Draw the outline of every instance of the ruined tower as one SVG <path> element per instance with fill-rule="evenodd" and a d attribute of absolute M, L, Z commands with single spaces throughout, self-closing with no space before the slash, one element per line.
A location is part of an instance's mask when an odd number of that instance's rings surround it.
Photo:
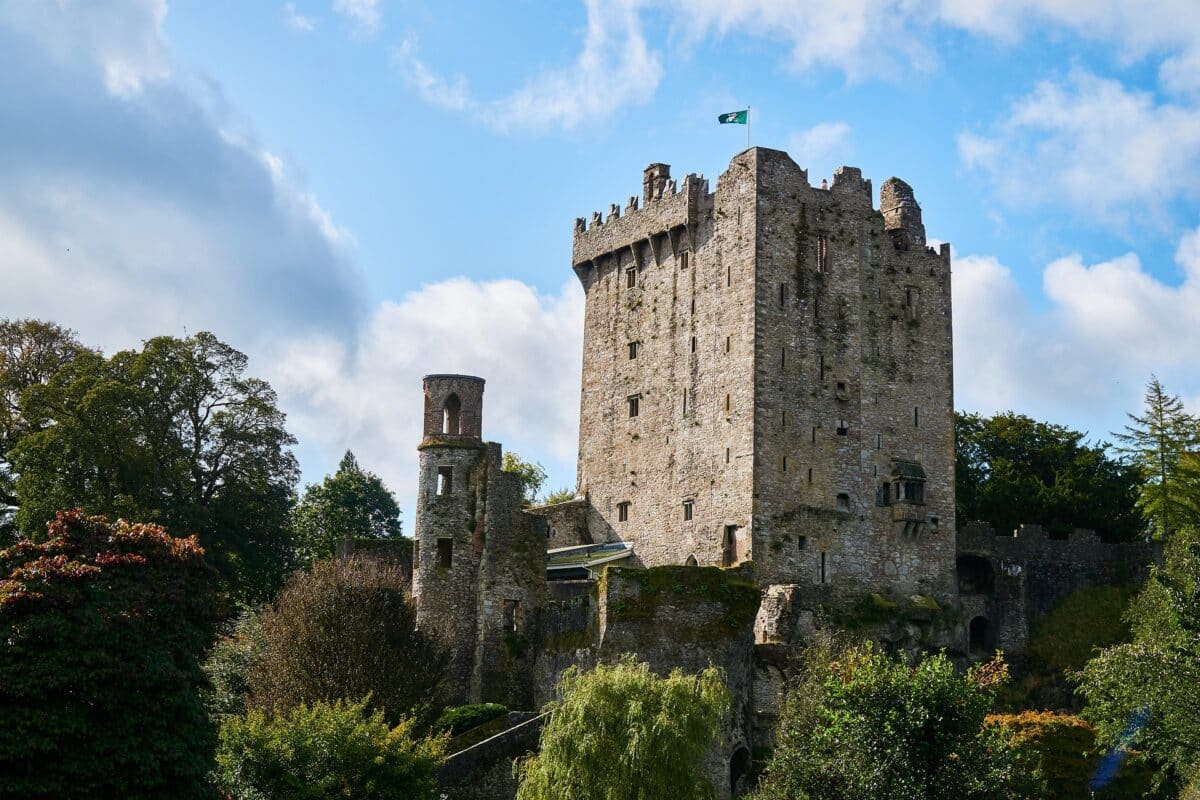
<path fill-rule="evenodd" d="M 805 172 L 781 151 L 753 147 L 735 156 L 713 192 L 704 178 L 689 174 L 677 187 L 666 164 L 653 164 L 644 175 L 642 201 L 576 221 L 572 263 L 586 294 L 578 488 L 588 496 L 591 536 L 630 542 L 642 564 L 730 564 L 753 559 L 759 583 L 795 583 L 845 598 L 881 590 L 949 596 L 954 593 L 954 451 L 949 247 L 927 248 L 921 213 L 910 186 L 894 178 L 885 183 L 879 211 L 873 207 L 871 183 L 855 168 L 841 167 L 829 188 L 812 187 Z"/>
<path fill-rule="evenodd" d="M 515 707 L 530 707 L 532 688 L 525 644 L 535 622 L 535 612 L 545 591 L 545 522 L 522 513 L 522 485 L 518 476 L 503 471 L 501 445 L 482 440 L 483 378 L 461 375 L 429 375 L 424 378 L 424 434 L 419 447 L 419 475 L 415 519 L 414 593 L 419 628 L 438 637 L 448 647 L 450 662 L 447 671 L 448 685 L 459 692 L 456 702 L 499 702 Z"/>

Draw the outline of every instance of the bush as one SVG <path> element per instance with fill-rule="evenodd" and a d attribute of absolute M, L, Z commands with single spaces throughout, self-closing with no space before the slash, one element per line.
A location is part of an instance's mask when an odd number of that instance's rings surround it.
<path fill-rule="evenodd" d="M 458 706 L 445 709 L 433 724 L 433 729 L 438 732 L 446 732 L 453 737 L 508 714 L 508 709 L 503 705 L 491 703 Z"/>
<path fill-rule="evenodd" d="M 217 609 L 217 573 L 207 565 L 196 538 L 176 539 L 155 525 L 138 525 L 61 512 L 48 527 L 48 540 L 38 545 L 24 539 L 0 553 L 0 738 L 0 796 L 32 800 L 55 797 L 190 798 L 212 797 L 204 776 L 210 770 L 215 734 L 198 694 L 204 679 L 198 662 L 212 638 Z"/>
<path fill-rule="evenodd" d="M 1101 761 L 1102 753 L 1097 750 L 1094 728 L 1080 717 L 1050 712 L 1027 711 L 1016 715 L 992 715 L 987 718 L 986 724 L 1004 730 L 1010 741 L 1019 746 L 1026 746 L 1038 755 L 1041 773 L 1046 781 L 1047 796 L 1060 800 L 1122 800 L 1143 797 L 1151 788 L 1151 771 L 1138 760 L 1127 760 L 1117 776 L 1105 786 L 1096 788 L 1094 793 L 1089 785 Z"/>
<path fill-rule="evenodd" d="M 433 800 L 436 796 L 435 774 L 441 762 L 445 738 L 415 740 L 410 719 L 390 729 L 381 712 L 368 713 L 366 699 L 356 702 L 338 701 L 332 704 L 300 705 L 274 718 L 255 710 L 243 717 L 228 717 L 221 725 L 216 774 L 221 787 L 235 800 L 318 800 L 344 798 L 359 800 Z"/>
<path fill-rule="evenodd" d="M 223 633 L 211 649 L 202 667 L 210 684 L 205 696 L 210 711 L 217 716 L 245 714 L 250 685 L 249 672 L 256 659 L 261 656 L 262 644 L 261 622 L 257 613 L 247 609 L 225 626 Z"/>
<path fill-rule="evenodd" d="M 329 702 L 348 697 L 370 697 L 370 710 L 381 710 L 392 725 L 409 716 L 427 719 L 440 700 L 444 655 L 431 639 L 415 629 L 415 609 L 408 596 L 408 581 L 398 566 L 380 559 L 357 557 L 315 563 L 310 573 L 296 573 L 271 605 L 261 613 L 262 646 L 249 668 L 249 707 L 267 711 L 284 711 L 304 703 Z"/>
<path fill-rule="evenodd" d="M 914 665 L 893 659 L 869 645 L 850 647 L 829 637 L 810 646 L 797 675 L 789 685 L 776 746 L 757 797 L 761 800 L 843 800 L 850 797 L 877 800 L 1001 800 L 1041 797 L 1031 761 L 998 730 L 983 726 L 997 687 L 1006 679 L 1005 664 L 998 658 L 959 675 L 944 654 L 928 657 Z"/>
<path fill-rule="evenodd" d="M 713 666 L 694 676 L 677 670 L 662 678 L 628 656 L 616 665 L 599 665 L 585 673 L 573 667 L 565 671 L 558 688 L 563 701 L 550 707 L 550 718 L 543 729 L 538 754 L 520 763 L 518 800 L 671 800 L 713 797 L 713 787 L 700 775 L 700 760 L 713 741 L 731 701 L 721 672 Z"/>

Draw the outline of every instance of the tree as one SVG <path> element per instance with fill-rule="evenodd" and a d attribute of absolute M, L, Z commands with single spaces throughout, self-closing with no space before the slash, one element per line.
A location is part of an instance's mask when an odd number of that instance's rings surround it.
<path fill-rule="evenodd" d="M 435 775 L 441 762 L 446 738 L 415 739 L 411 719 L 390 728 L 381 712 L 368 713 L 366 700 L 356 702 L 340 701 L 299 706 L 275 717 L 253 710 L 244 718 L 231 716 L 222 722 L 217 760 L 217 780 L 233 800 L 259 800 L 281 798 L 292 800 L 435 800 L 438 796 Z"/>
<path fill-rule="evenodd" d="M 942 653 L 911 664 L 891 658 L 869 644 L 851 647 L 826 636 L 807 649 L 799 670 L 788 687 L 775 749 L 757 800 L 839 800 L 862 797 L 876 800 L 998 800 L 1040 797 L 1030 757 L 1013 747 L 1001 730 L 984 726 L 997 688 L 1008 676 L 1000 657 L 960 674 Z"/>
<path fill-rule="evenodd" d="M 701 759 L 714 740 L 722 719 L 729 709 L 730 697 L 721 672 L 713 666 L 694 676 L 675 670 L 666 678 L 654 675 L 646 665 L 628 656 L 614 666 L 600 664 L 585 673 L 572 666 L 563 675 L 558 689 L 562 700 L 550 708 L 550 717 L 542 731 L 538 754 L 519 764 L 520 784 L 516 800 L 669 800 L 714 797 L 713 788 L 699 771 Z"/>
<path fill-rule="evenodd" d="M 362 470 L 351 451 L 346 451 L 336 472 L 318 484 L 308 486 L 293 515 L 296 548 L 301 562 L 307 564 L 317 559 L 330 558 L 335 554 L 337 543 L 345 537 L 375 539 L 393 538 L 401 536 L 400 510 L 395 498 L 376 474 Z"/>
<path fill-rule="evenodd" d="M 1161 782 L 1175 789 L 1187 779 L 1200 780 L 1200 531 L 1182 528 L 1168 543 L 1164 566 L 1154 569 L 1142 592 L 1133 603 L 1127 615 L 1133 631 L 1133 641 L 1106 649 L 1090 661 L 1079 675 L 1079 692 L 1088 700 L 1082 715 L 1097 727 L 1097 740 L 1106 746 L 1137 751 L 1158 768 Z"/>
<path fill-rule="evenodd" d="M 61 368 L 85 350 L 76 337 L 75 332 L 52 323 L 29 319 L 0 319 L 0 547 L 15 539 L 13 517 L 18 501 L 15 484 L 16 475 L 7 455 L 23 434 L 29 432 L 29 427 L 20 412 L 20 401 L 24 392 L 32 386 L 44 384 Z"/>
<path fill-rule="evenodd" d="M 544 498 L 543 503 L 548 505 L 567 502 L 573 500 L 576 496 L 576 490 L 565 487 L 551 492 Z"/>
<path fill-rule="evenodd" d="M 382 711 L 393 725 L 408 716 L 425 719 L 438 709 L 441 692 L 441 669 L 446 660 L 432 639 L 415 628 L 415 609 L 408 595 L 408 581 L 397 565 L 370 557 L 353 558 L 316 562 L 309 573 L 297 572 L 261 616 L 262 649 L 249 668 L 250 708 L 281 712 L 301 704 L 370 696 L 369 708 Z"/>
<path fill-rule="evenodd" d="M 298 470 L 274 391 L 263 381 L 245 376 L 246 356 L 204 332 L 185 339 L 161 337 L 147 341 L 141 351 L 122 351 L 108 359 L 87 350 L 60 368 L 46 384 L 32 386 L 21 394 L 20 413 L 31 430 L 12 449 L 21 501 L 16 523 L 26 535 L 36 538 L 57 508 L 82 507 L 85 511 L 159 523 L 176 533 L 195 533 L 235 599 L 245 602 L 268 597 L 291 565 L 289 513 Z"/>
<path fill-rule="evenodd" d="M 524 488 L 522 501 L 524 505 L 528 506 L 536 504 L 537 496 L 546 480 L 547 474 L 541 463 L 524 461 L 516 452 L 506 452 L 503 457 L 502 468 L 505 472 L 516 473 L 520 478 Z"/>
<path fill-rule="evenodd" d="M 206 704 L 214 716 L 240 715 L 246 713 L 246 703 L 249 692 L 249 672 L 262 651 L 262 638 L 261 621 L 257 612 L 247 609 L 239 613 L 234 619 L 226 621 L 223 632 L 210 650 L 203 663 L 203 670 L 209 684 L 205 693 Z"/>
<path fill-rule="evenodd" d="M 1168 394 L 1155 376 L 1147 384 L 1143 415 L 1128 414 L 1132 424 L 1115 436 L 1121 444 L 1119 450 L 1140 473 L 1142 480 L 1138 502 L 1140 508 L 1153 523 L 1155 534 L 1158 538 L 1166 538 L 1182 525 L 1200 525 L 1200 471 L 1196 453 L 1200 445 L 1200 420 L 1186 412 L 1179 397 Z"/>
<path fill-rule="evenodd" d="M 216 736 L 198 695 L 204 679 L 198 662 L 211 639 L 218 610 L 215 577 L 195 537 L 174 538 L 158 526 L 109 521 L 75 511 L 57 514 L 41 544 L 24 539 L 0 553 L 0 745 L 0 798 L 122 797 L 127 798 L 210 798 L 205 778 L 210 767 Z"/>
<path fill-rule="evenodd" d="M 989 417 L 959 412 L 956 416 L 956 514 L 961 523 L 978 519 L 992 524 L 999 531 L 1011 531 L 1023 523 L 1043 524 L 1053 535 L 1065 536 L 1077 527 L 1094 529 L 1106 541 L 1130 541 L 1144 534 L 1144 521 L 1136 506 L 1139 475 L 1137 471 L 1106 454 L 1106 443 L 1088 444 L 1084 434 L 1059 425 L 1037 421 L 1011 412 Z"/>

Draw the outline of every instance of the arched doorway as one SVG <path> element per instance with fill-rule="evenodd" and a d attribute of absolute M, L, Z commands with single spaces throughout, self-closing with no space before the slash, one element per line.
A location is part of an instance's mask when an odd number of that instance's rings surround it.
<path fill-rule="evenodd" d="M 739 747 L 731 756 L 729 764 L 730 786 L 731 794 L 735 797 L 742 794 L 750 789 L 751 753 L 746 747 Z"/>
<path fill-rule="evenodd" d="M 957 558 L 956 564 L 959 588 L 959 593 L 965 595 L 982 595 L 989 596 L 994 593 L 995 585 L 995 573 L 990 561 L 986 558 L 976 555 L 962 555 Z"/>
<path fill-rule="evenodd" d="M 969 653 L 973 656 L 984 656 L 990 653 L 992 646 L 990 624 L 988 620 L 981 615 L 972 619 L 969 626 Z"/>

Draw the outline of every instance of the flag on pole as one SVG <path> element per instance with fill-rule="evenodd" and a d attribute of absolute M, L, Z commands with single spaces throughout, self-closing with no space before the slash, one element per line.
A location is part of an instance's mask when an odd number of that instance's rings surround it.
<path fill-rule="evenodd" d="M 725 113 L 718 116 L 718 120 L 720 124 L 748 124 L 748 108 L 743 110 Z"/>

